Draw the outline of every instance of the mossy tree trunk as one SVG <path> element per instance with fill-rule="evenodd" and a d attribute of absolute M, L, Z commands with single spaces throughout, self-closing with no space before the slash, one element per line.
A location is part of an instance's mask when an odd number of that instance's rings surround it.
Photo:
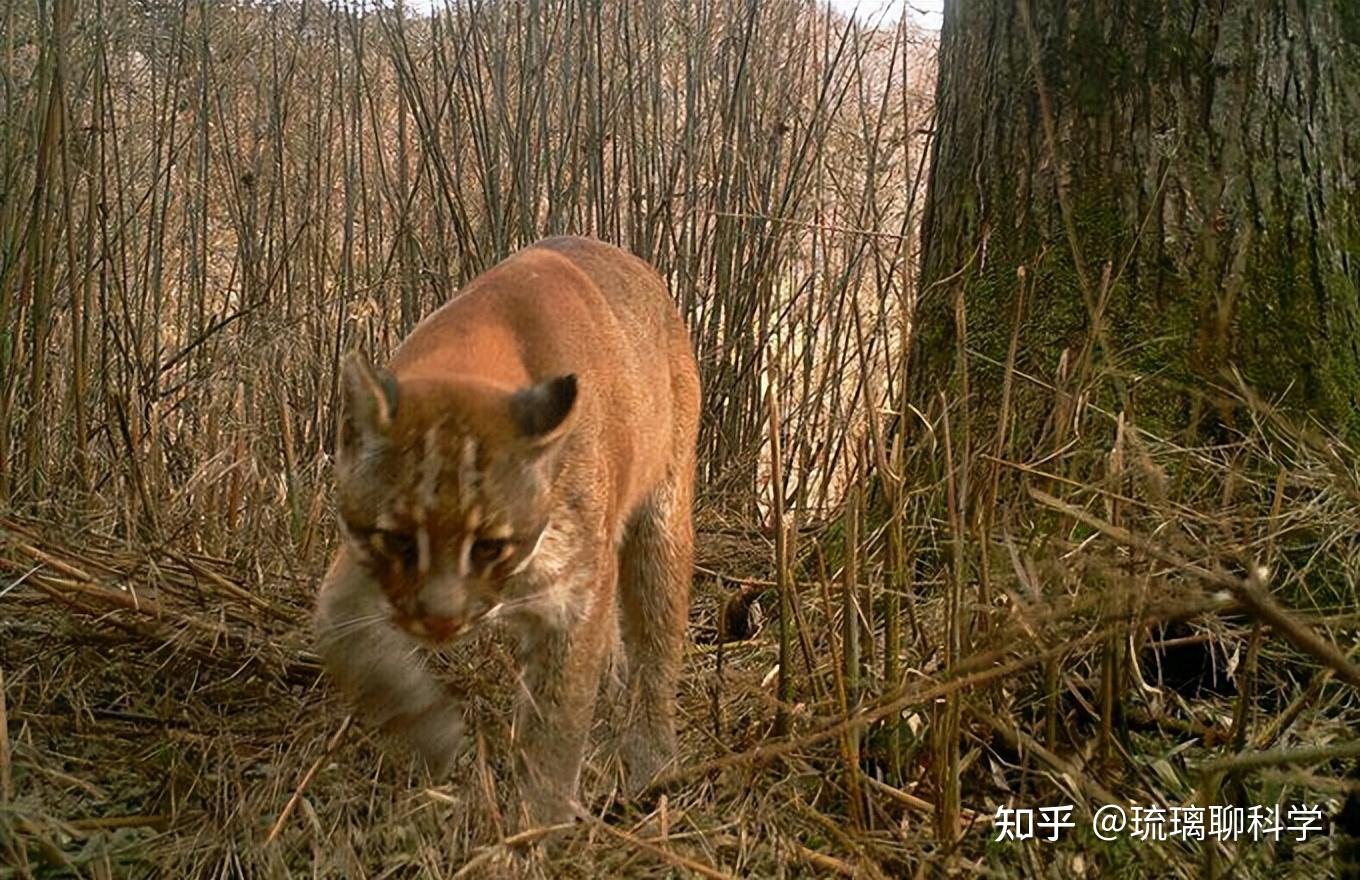
<path fill-rule="evenodd" d="M 1165 3 L 1160 0 L 972 0 L 947 4 L 940 50 L 936 137 L 923 231 L 923 271 L 912 363 L 912 394 L 918 404 L 933 404 L 942 389 L 967 391 L 968 414 L 980 444 L 994 428 L 1013 330 L 1016 371 L 1061 386 L 1079 371 L 1117 378 L 1099 385 L 1144 428 L 1213 434 L 1238 417 L 1210 388 L 1231 386 L 1237 373 L 1261 396 L 1350 437 L 1360 435 L 1360 7 L 1354 0 L 1229 0 Z M 1011 431 L 1022 441 L 1051 433 L 1056 395 L 1017 378 Z"/>

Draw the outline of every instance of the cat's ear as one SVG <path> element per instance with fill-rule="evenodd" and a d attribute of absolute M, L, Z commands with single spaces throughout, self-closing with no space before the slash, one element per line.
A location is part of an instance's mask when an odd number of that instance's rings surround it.
<path fill-rule="evenodd" d="M 348 455 L 365 446 L 377 445 L 388 438 L 395 420 L 398 401 L 398 387 L 396 377 L 386 370 L 372 365 L 362 353 L 355 351 L 345 354 L 341 366 L 342 400 L 338 449 L 341 455 Z"/>
<path fill-rule="evenodd" d="M 570 430 L 578 391 L 576 375 L 565 374 L 517 391 L 510 397 L 510 412 L 521 437 L 536 447 L 543 447 L 551 444 L 565 436 Z"/>

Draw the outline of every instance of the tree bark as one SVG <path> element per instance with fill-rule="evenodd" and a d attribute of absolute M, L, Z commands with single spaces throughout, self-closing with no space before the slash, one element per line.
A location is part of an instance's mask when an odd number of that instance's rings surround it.
<path fill-rule="evenodd" d="M 912 359 L 914 400 L 925 406 L 943 389 L 966 391 L 974 432 L 994 430 L 1012 332 L 1016 333 L 1015 370 L 1061 389 L 1097 374 L 1116 377 L 1097 385 L 1145 428 L 1212 436 L 1240 421 L 1240 413 L 1210 388 L 1231 387 L 1235 372 L 1260 396 L 1351 438 L 1360 434 L 1360 6 L 1349 0 L 1230 0 L 1166 3 L 1155 0 L 974 0 L 947 4 L 941 40 L 936 135 L 923 229 L 923 266 Z M 1017 377 L 1012 401 L 1017 439 L 1045 435 L 1062 395 Z M 1027 291 L 1016 323 L 1021 266 Z"/>

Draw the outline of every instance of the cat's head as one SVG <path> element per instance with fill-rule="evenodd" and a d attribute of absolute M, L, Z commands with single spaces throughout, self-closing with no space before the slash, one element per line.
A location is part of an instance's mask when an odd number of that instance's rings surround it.
<path fill-rule="evenodd" d="M 370 572 L 391 602 L 394 622 L 414 635 L 436 642 L 455 637 L 498 609 L 506 582 L 532 564 L 547 529 L 557 454 L 572 429 L 577 392 L 575 376 L 564 375 L 522 388 L 502 388 L 484 382 L 397 378 L 356 353 L 346 356 L 342 369 L 342 401 L 337 444 L 337 501 L 344 534 L 358 562 Z"/>

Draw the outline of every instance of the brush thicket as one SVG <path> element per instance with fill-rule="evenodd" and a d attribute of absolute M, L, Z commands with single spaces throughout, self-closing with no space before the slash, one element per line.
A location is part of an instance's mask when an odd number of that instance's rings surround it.
<path fill-rule="evenodd" d="M 994 862 L 1007 873 L 1039 876 L 1056 857 L 1066 873 L 1137 863 L 1149 874 L 1192 873 L 1208 857 L 1244 873 L 1280 873 L 1278 846 L 1095 848 L 1087 840 L 993 848 L 987 824 L 998 803 L 1181 804 L 1195 797 L 1338 802 L 1348 789 L 1331 778 L 1355 720 L 1354 664 L 1331 644 L 1354 644 L 1360 520 L 1353 453 L 1298 430 L 1240 391 L 1250 419 L 1233 443 L 1195 448 L 1150 435 L 1096 404 L 1111 378 L 1086 367 L 1057 380 L 1002 366 L 1001 426 L 1018 383 L 1036 387 L 1061 430 L 1024 449 L 1006 432 L 975 437 L 952 390 L 930 414 L 906 405 L 916 240 L 930 119 L 932 43 L 906 23 L 877 31 L 799 2 L 660 4 L 563 0 L 449 5 L 428 19 L 400 9 L 360 14 L 314 3 L 52 3 L 4 6 L 0 226 L 0 609 L 0 854 L 0 875 L 35 876 L 54 866 L 82 875 L 483 875 L 501 868 L 567 875 L 894 875 Z M 608 716 L 585 778 L 585 819 L 574 828 L 507 839 L 496 769 L 503 759 L 509 654 L 491 637 L 438 661 L 472 702 L 479 736 L 456 785 L 433 787 L 412 762 L 386 756 L 319 678 L 306 628 L 313 592 L 334 541 L 329 489 L 337 358 L 354 345 L 380 356 L 466 280 L 521 245 L 560 231 L 597 235 L 643 254 L 667 276 L 692 330 L 705 381 L 694 636 L 682 694 L 682 760 L 640 804 L 618 803 Z M 1322 865 L 1324 840 L 1294 847 L 1293 865 Z"/>

